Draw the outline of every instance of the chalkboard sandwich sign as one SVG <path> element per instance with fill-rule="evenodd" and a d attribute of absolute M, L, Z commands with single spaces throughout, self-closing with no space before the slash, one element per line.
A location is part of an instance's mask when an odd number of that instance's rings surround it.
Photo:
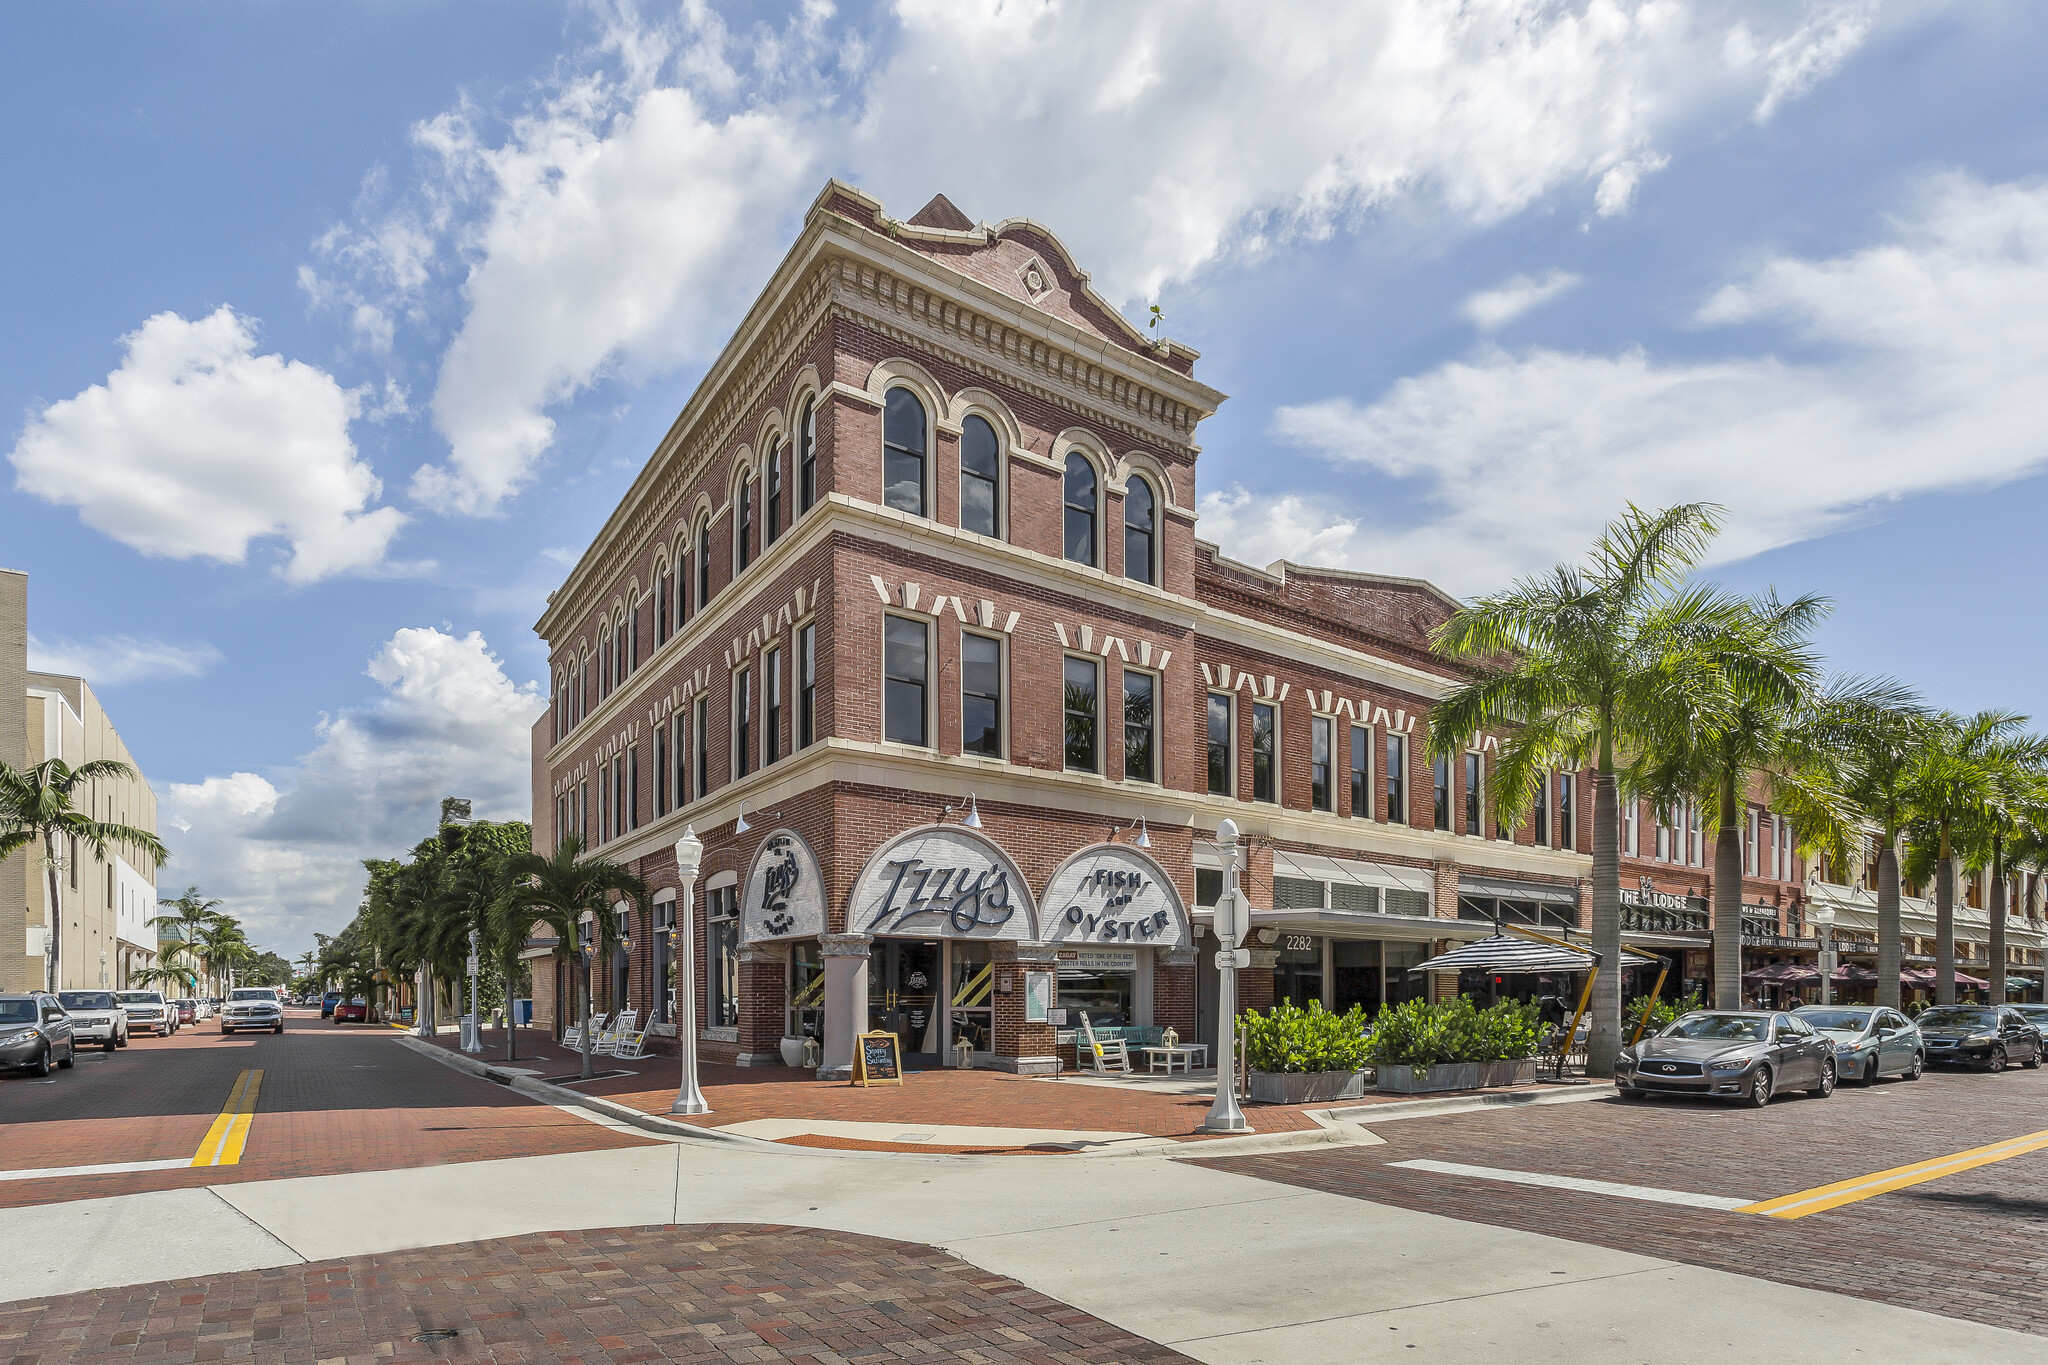
<path fill-rule="evenodd" d="M 850 1084 L 864 1087 L 881 1084 L 903 1084 L 898 1035 L 887 1030 L 857 1034 L 857 1047 Z"/>

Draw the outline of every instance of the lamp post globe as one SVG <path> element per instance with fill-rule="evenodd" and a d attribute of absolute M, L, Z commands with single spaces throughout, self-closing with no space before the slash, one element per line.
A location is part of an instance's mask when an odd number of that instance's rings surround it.
<path fill-rule="evenodd" d="M 679 881 L 674 936 L 674 956 L 679 968 L 674 1012 L 681 1063 L 679 1090 L 670 1112 L 679 1115 L 700 1115 L 712 1112 L 699 1087 L 697 1056 L 693 917 L 694 889 L 701 865 L 703 844 L 689 825 L 674 846 Z"/>

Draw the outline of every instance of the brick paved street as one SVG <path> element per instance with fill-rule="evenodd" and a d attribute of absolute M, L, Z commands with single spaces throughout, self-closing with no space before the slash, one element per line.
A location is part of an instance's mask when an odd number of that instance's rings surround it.
<path fill-rule="evenodd" d="M 2048 1129 L 2048 1070 L 1986 1075 L 1931 1072 L 1919 1082 L 1888 1081 L 1871 1090 L 1843 1086 L 1832 1099 L 1784 1098 L 1760 1112 L 1685 1101 L 1631 1103 L 1615 1100 L 1488 1114 L 1414 1119 L 1377 1128 L 1386 1146 L 1225 1158 L 1201 1164 L 1290 1184 L 1863 1297 L 2048 1335 L 2048 1151 L 2017 1157 L 1792 1221 L 1394 1168 L 1390 1163 L 1421 1158 L 1726 1196 L 1761 1198 L 1789 1193 Z"/>
<path fill-rule="evenodd" d="M 179 1159 L 192 1157 L 244 1068 L 264 1070 L 254 1119 L 239 1164 L 51 1179 L 0 1181 L 0 1207 L 176 1187 L 637 1145 L 646 1139 L 620 1134 L 480 1079 L 465 1076 L 406 1049 L 388 1028 L 328 1025 L 308 1011 L 294 1011 L 283 1034 L 220 1035 L 210 1021 L 166 1039 L 140 1038 L 116 1054 L 82 1051 L 74 1069 L 54 1072 L 47 1084 L 17 1074 L 0 1081 L 6 1128 L 0 1167 L 10 1170 Z"/>
<path fill-rule="evenodd" d="M 839 1361 L 960 1360 L 982 1364 L 1182 1361 L 1188 1358 L 932 1248 L 843 1233 L 712 1225 L 553 1233 L 34 1300 L 0 1308 L 0 1341 L 15 1365 L 115 1365 L 243 1359 L 266 1362 L 468 1359 L 501 1361 Z M 427 1330 L 454 1331 L 453 1339 L 419 1344 L 411 1338 Z"/>

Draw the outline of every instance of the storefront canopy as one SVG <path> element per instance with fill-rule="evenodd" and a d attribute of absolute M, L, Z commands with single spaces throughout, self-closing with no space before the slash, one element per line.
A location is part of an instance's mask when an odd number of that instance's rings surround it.
<path fill-rule="evenodd" d="M 1515 935 L 1498 934 L 1469 943 L 1425 961 L 1412 970 L 1438 972 L 1461 971 L 1482 971 L 1506 974 L 1585 971 L 1593 960 L 1589 953 L 1559 947 Z M 1631 967 L 1656 965 L 1657 959 L 1623 949 L 1623 965 Z"/>
<path fill-rule="evenodd" d="M 1535 902 L 1576 907 L 1578 903 L 1578 893 L 1574 886 L 1531 882 L 1469 874 L 1460 874 L 1458 884 L 1460 895 Z"/>

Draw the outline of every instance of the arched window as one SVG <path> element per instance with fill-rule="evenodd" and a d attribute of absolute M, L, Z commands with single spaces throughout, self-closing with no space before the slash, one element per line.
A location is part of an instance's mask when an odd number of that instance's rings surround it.
<path fill-rule="evenodd" d="M 669 587 L 669 567 L 664 561 L 657 571 L 653 590 L 655 643 L 657 650 L 666 642 L 672 631 L 671 603 Z"/>
<path fill-rule="evenodd" d="M 613 682 L 615 688 L 623 683 L 631 671 L 631 659 L 628 649 L 628 635 L 626 619 L 622 613 L 616 620 L 613 633 L 614 647 Z"/>
<path fill-rule="evenodd" d="M 710 521 L 708 516 L 701 520 L 698 527 L 696 552 L 697 604 L 701 612 L 711 601 L 711 538 Z"/>
<path fill-rule="evenodd" d="M 1079 451 L 1069 451 L 1065 464 L 1064 557 L 1070 561 L 1091 566 L 1097 564 L 1096 545 L 1097 481 L 1094 466 Z"/>
<path fill-rule="evenodd" d="M 814 401 L 806 400 L 799 425 L 798 446 L 798 515 L 808 511 L 817 499 L 816 458 L 816 407 Z"/>
<path fill-rule="evenodd" d="M 1124 572 L 1127 579 L 1156 584 L 1155 544 L 1156 500 L 1151 485 L 1142 476 L 1133 476 L 1128 481 L 1123 505 L 1124 521 Z"/>
<path fill-rule="evenodd" d="M 782 501 L 783 485 L 782 468 L 785 448 L 779 440 L 770 453 L 766 474 L 765 515 L 765 532 L 764 549 L 774 544 L 782 531 Z"/>
<path fill-rule="evenodd" d="M 600 633 L 599 646 L 598 687 L 598 698 L 601 702 L 610 692 L 612 685 L 612 671 L 611 627 L 607 620 Z"/>
<path fill-rule="evenodd" d="M 963 421 L 960 449 L 960 525 L 963 529 L 993 537 L 1000 535 L 999 444 L 995 430 L 988 421 L 977 415 L 970 415 Z"/>
<path fill-rule="evenodd" d="M 674 627 L 679 634 L 688 617 L 687 604 L 689 579 L 683 556 L 688 544 L 679 538 L 674 547 Z"/>
<path fill-rule="evenodd" d="M 753 559 L 753 513 L 752 506 L 754 481 L 751 475 L 742 478 L 736 491 L 734 576 L 745 571 Z"/>
<path fill-rule="evenodd" d="M 884 505 L 919 517 L 926 516 L 925 500 L 926 412 L 923 404 L 908 390 L 900 387 L 889 390 L 886 400 L 884 431 Z"/>

